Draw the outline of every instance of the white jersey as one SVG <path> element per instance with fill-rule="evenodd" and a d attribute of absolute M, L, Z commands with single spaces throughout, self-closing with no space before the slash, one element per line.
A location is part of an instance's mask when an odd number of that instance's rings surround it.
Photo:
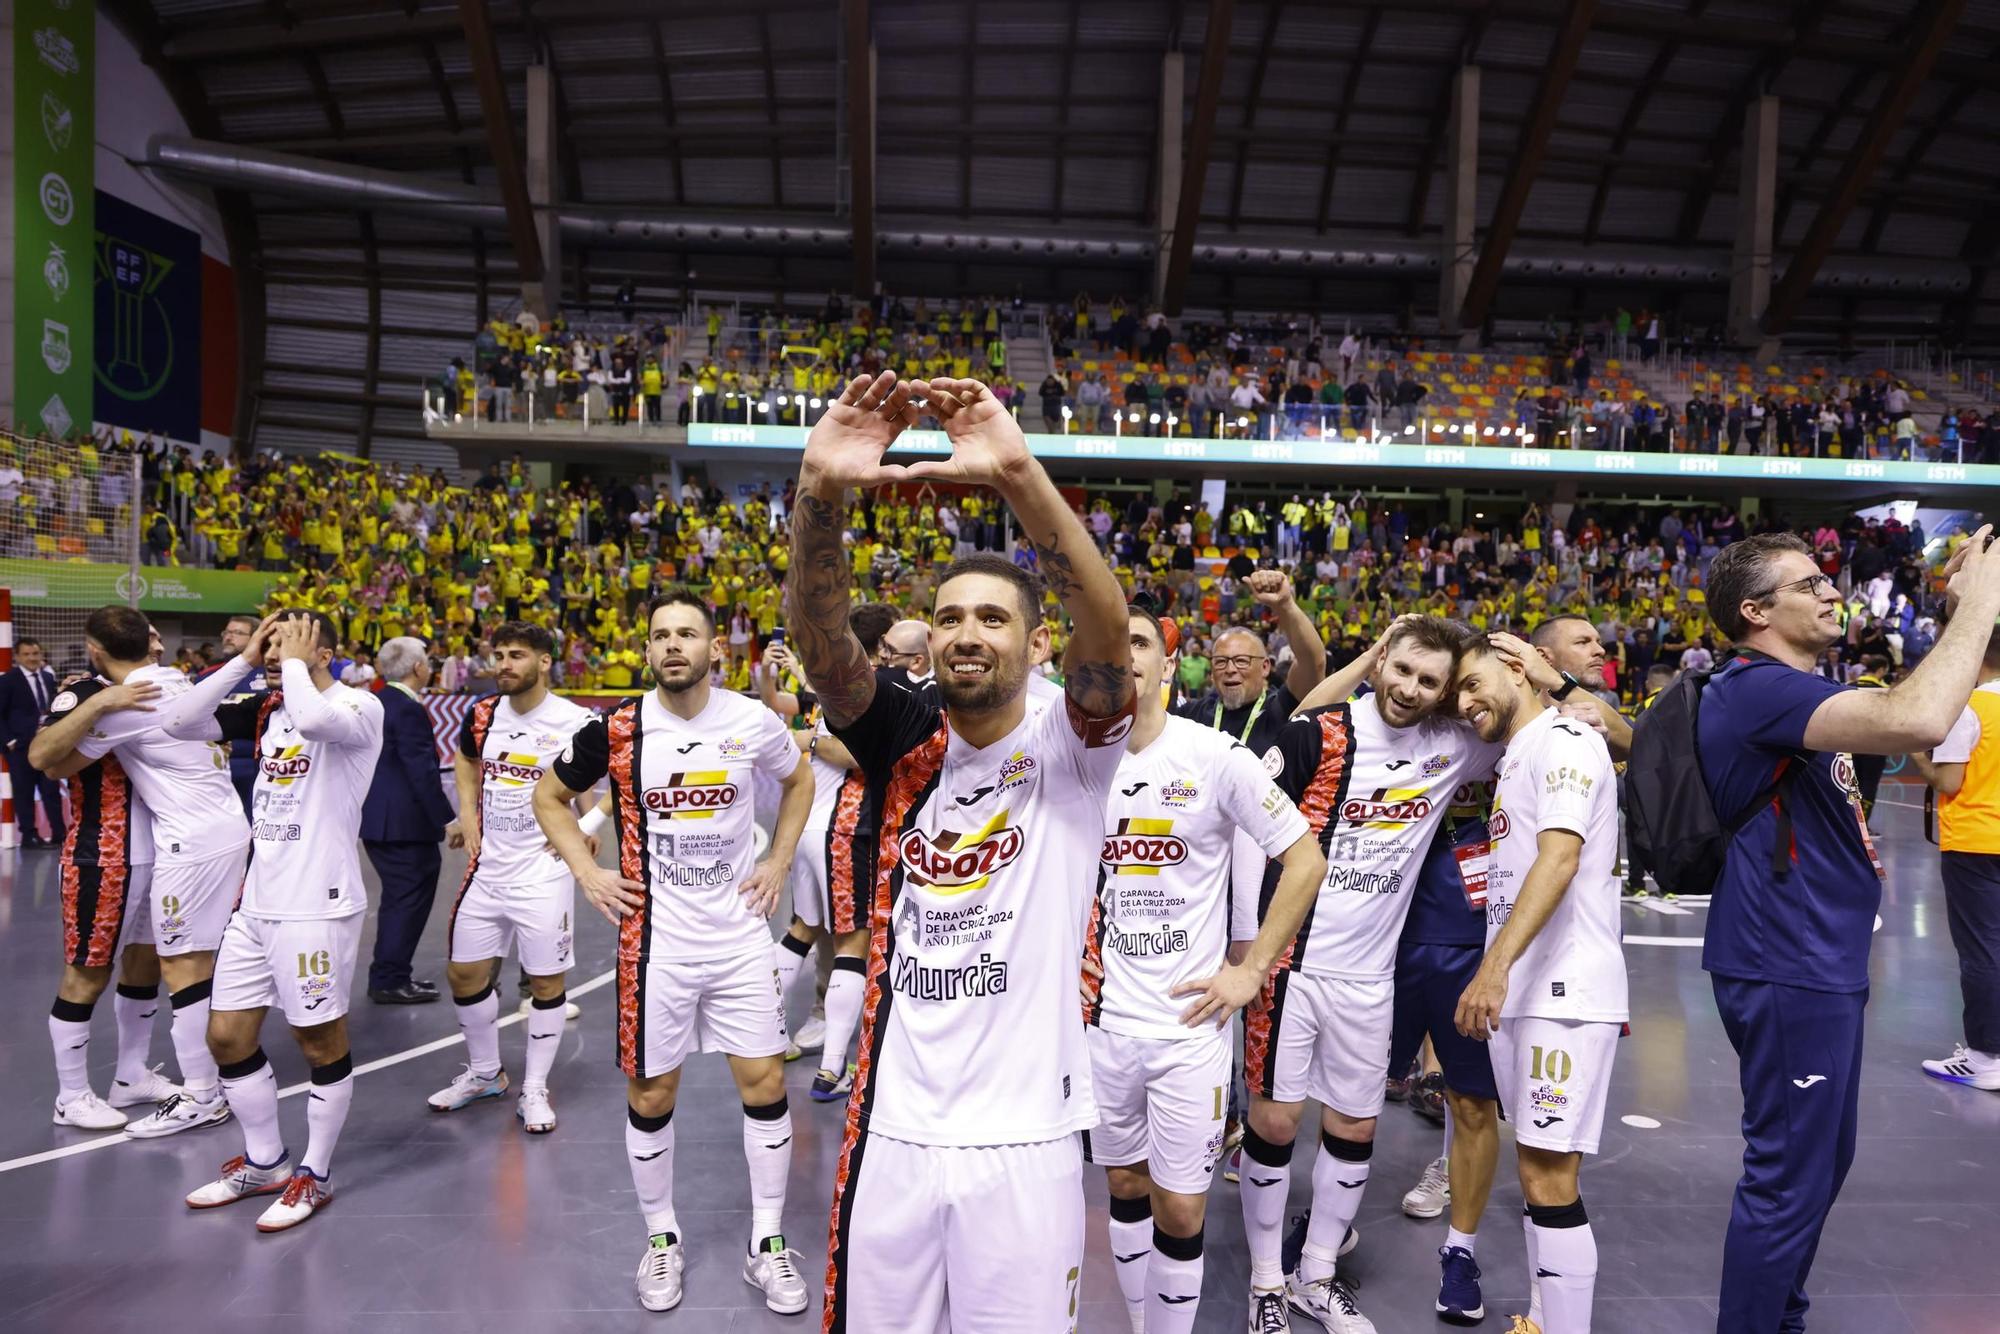
<path fill-rule="evenodd" d="M 125 681 L 156 684 L 162 695 L 150 711 L 127 710 L 100 715 L 76 750 L 94 760 L 113 750 L 152 817 L 155 860 L 162 865 L 198 863 L 241 852 L 250 836 L 242 805 L 230 778 L 228 745 L 209 740 L 178 738 L 164 730 L 164 716 L 176 702 L 197 687 L 172 667 L 149 665 L 133 670 Z M 226 664 L 215 676 L 242 675 Z"/>
<path fill-rule="evenodd" d="M 226 740 L 249 739 L 256 745 L 258 770 L 252 795 L 252 851 L 239 909 L 245 914 L 279 921 L 347 917 L 367 910 L 358 846 L 363 803 L 372 783 L 383 740 L 384 710 L 374 694 L 336 683 L 321 692 L 302 660 L 285 661 L 281 690 L 225 707 L 217 714 Z"/>
<path fill-rule="evenodd" d="M 551 692 L 529 713 L 518 713 L 511 698 L 497 695 L 480 700 L 467 715 L 459 738 L 459 754 L 481 765 L 479 807 L 480 847 L 469 883 L 501 889 L 564 880 L 571 874 L 560 858 L 551 856 L 533 809 L 533 791 L 547 767 L 568 745 L 573 734 L 595 715 L 589 710 Z"/>
<path fill-rule="evenodd" d="M 841 792 L 849 771 L 816 757 L 808 757 L 814 784 L 814 795 L 805 826 L 807 831 L 822 832 L 832 827 Z M 823 719 L 814 722 L 813 733 L 818 736 L 830 735 Z"/>
<path fill-rule="evenodd" d="M 647 885 L 647 908 L 624 919 L 619 938 L 620 960 L 705 961 L 771 947 L 769 923 L 746 904 L 740 887 L 755 865 L 753 781 L 760 775 L 775 781 L 787 779 L 804 759 L 782 721 L 759 703 L 734 693 L 711 689 L 707 705 L 691 720 L 668 712 L 654 690 L 585 723 L 551 767 L 558 779 L 571 790 L 587 791 L 608 774 L 612 784 L 614 828 L 618 831 L 621 874 Z"/>
<path fill-rule="evenodd" d="M 1085 1018 L 1108 1031 L 1129 1036 L 1176 1039 L 1211 1037 L 1213 1027 L 1189 1028 L 1179 1018 L 1189 1001 L 1171 995 L 1174 986 L 1208 976 L 1224 964 L 1229 935 L 1230 886 L 1235 839 L 1240 830 L 1266 858 L 1278 856 L 1309 831 L 1307 822 L 1247 748 L 1211 728 L 1170 715 L 1162 732 L 1143 751 L 1125 754 L 1114 779 L 1106 811 L 1098 894 L 1086 953 L 1105 973 Z"/>
<path fill-rule="evenodd" d="M 1266 770 L 1307 817 L 1328 858 L 1327 878 L 1282 966 L 1324 976 L 1361 981 L 1392 981 L 1397 946 L 1423 858 L 1460 782 L 1490 775 L 1501 748 L 1480 741 L 1470 729 L 1456 722 L 1430 721 L 1403 728 L 1389 726 L 1372 696 L 1295 715 L 1264 758 Z"/>
<path fill-rule="evenodd" d="M 1615 872 L 1618 826 L 1615 773 L 1604 740 L 1592 729 L 1566 720 L 1551 706 L 1515 735 L 1503 754 L 1489 822 L 1491 857 L 1488 879 L 1488 944 L 1508 920 L 1537 856 L 1539 832 L 1566 829 L 1584 838 L 1578 868 L 1559 906 L 1511 968 L 1502 1018 L 1525 1016 L 1581 1021 L 1622 1022 L 1628 1018 L 1627 980 L 1622 951 L 1619 889 Z"/>
<path fill-rule="evenodd" d="M 874 923 L 855 1098 L 862 1126 L 892 1139 L 939 1146 L 985 1146 L 1049 1141 L 1091 1126 L 1098 1120 L 1078 991 L 1078 969 L 1103 840 L 1105 806 L 1131 725 L 1130 712 L 1111 719 L 1089 720 L 1071 705 L 1033 710 L 1006 737 L 978 748 L 951 730 L 934 700 L 880 688 L 864 716 L 836 729 L 879 797 L 881 864 L 867 906 Z"/>
<path fill-rule="evenodd" d="M 1028 708 L 1031 712 L 1043 709 L 1064 698 L 1065 689 L 1038 670 L 1031 668 L 1027 677 L 1026 689 Z"/>

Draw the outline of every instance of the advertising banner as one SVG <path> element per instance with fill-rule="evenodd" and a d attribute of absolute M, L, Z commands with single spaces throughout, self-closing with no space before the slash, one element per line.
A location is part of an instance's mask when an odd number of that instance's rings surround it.
<path fill-rule="evenodd" d="M 199 234 L 102 191 L 95 194 L 95 421 L 141 433 L 149 431 L 176 441 L 195 443 L 201 439 L 203 393 L 202 344 L 203 269 Z"/>
<path fill-rule="evenodd" d="M 143 610 L 227 614 L 256 611 L 265 601 L 275 574 L 198 568 L 141 566 L 136 605 Z M 106 564 L 0 559 L 0 586 L 10 590 L 13 603 L 30 607 L 93 608 L 112 603 L 131 604 L 131 574 L 125 567 Z"/>
<path fill-rule="evenodd" d="M 94 225 L 94 0 L 17 0 L 14 6 L 15 228 L 15 318 L 16 414 L 28 429 L 64 436 L 91 428 L 93 325 L 91 284 Z"/>

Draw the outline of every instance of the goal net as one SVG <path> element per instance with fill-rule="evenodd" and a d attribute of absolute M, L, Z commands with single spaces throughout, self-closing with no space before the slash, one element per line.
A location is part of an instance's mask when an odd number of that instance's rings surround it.
<path fill-rule="evenodd" d="M 138 604 L 141 520 L 149 505 L 142 488 L 139 454 L 90 442 L 64 443 L 0 432 L 0 586 L 10 590 L 16 662 L 24 639 L 38 642 L 59 678 L 87 668 L 82 626 L 90 610 L 111 603 Z"/>

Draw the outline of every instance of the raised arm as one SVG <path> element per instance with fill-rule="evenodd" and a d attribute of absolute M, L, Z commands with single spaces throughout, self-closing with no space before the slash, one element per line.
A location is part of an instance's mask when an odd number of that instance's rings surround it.
<path fill-rule="evenodd" d="M 63 780 L 86 767 L 94 760 L 76 749 L 98 720 L 107 713 L 125 710 L 150 712 L 161 693 L 159 686 L 148 682 L 131 682 L 99 689 L 69 709 L 51 709 L 50 722 L 37 732 L 28 749 L 28 763 L 49 779 Z M 72 692 L 62 692 L 55 702 L 59 703 Z"/>
<path fill-rule="evenodd" d="M 240 655 L 197 682 L 173 701 L 163 714 L 162 727 L 168 735 L 181 740 L 216 741 L 222 739 L 222 731 L 215 712 L 231 694 L 235 693 L 248 676 L 263 670 L 269 640 L 281 618 L 274 613 L 263 620 Z"/>
<path fill-rule="evenodd" d="M 1561 704 L 1564 712 L 1588 712 L 1592 717 L 1585 719 L 1603 736 L 1614 759 L 1624 759 L 1629 756 L 1633 732 L 1630 721 L 1614 706 L 1592 692 L 1574 692 Z M 1546 694 L 1562 687 L 1565 679 L 1540 651 L 1512 634 L 1494 633 L 1489 637 L 1497 653 L 1504 659 L 1521 662 L 1529 684 Z"/>
<path fill-rule="evenodd" d="M 899 384 L 893 371 L 876 376 L 855 378 L 827 410 L 808 437 L 791 518 L 792 555 L 785 588 L 787 628 L 791 643 L 831 725 L 845 725 L 865 713 L 876 690 L 873 667 L 848 622 L 852 578 L 849 554 L 842 538 L 850 488 L 867 488 L 904 479 L 909 470 L 880 462 L 885 451 L 916 419 L 910 384 Z"/>
<path fill-rule="evenodd" d="M 1350 663 L 1323 678 L 1310 692 L 1303 696 L 1294 712 L 1294 717 L 1308 710 L 1346 701 L 1354 694 L 1379 662 L 1390 636 L 1403 617 L 1399 617 L 1365 650 Z"/>
<path fill-rule="evenodd" d="M 1127 708 L 1132 699 L 1129 634 L 1123 592 L 1086 529 L 1031 453 L 1019 426 L 982 383 L 974 380 L 932 379 L 925 392 L 929 410 L 938 417 L 953 445 L 950 460 L 921 462 L 908 470 L 911 477 L 938 477 L 961 483 L 994 487 L 1009 506 L 1036 553 L 1039 573 L 1071 618 L 1072 632 L 1063 663 L 1065 690 L 1071 702 L 1090 718 L 1111 718 Z"/>
<path fill-rule="evenodd" d="M 281 674 L 285 706 L 301 736 L 309 740 L 340 746 L 360 745 L 382 730 L 379 701 L 375 702 L 373 723 L 358 705 L 350 707 L 330 702 L 313 682 L 311 671 L 303 657 L 288 656 L 283 659 Z M 301 651 L 310 652 L 312 640 L 308 637 L 317 633 L 310 622 L 302 622 Z"/>
<path fill-rule="evenodd" d="M 1295 698 L 1304 700 L 1326 675 L 1326 651 L 1312 618 L 1297 602 L 1291 577 L 1283 570 L 1257 570 L 1248 577 L 1249 590 L 1258 602 L 1272 609 L 1277 623 L 1293 653 L 1293 661 L 1285 683 Z"/>

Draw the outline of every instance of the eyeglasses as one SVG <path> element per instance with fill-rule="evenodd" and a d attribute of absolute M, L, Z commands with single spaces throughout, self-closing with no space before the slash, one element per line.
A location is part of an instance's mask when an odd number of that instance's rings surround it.
<path fill-rule="evenodd" d="M 1823 590 L 1833 585 L 1833 580 L 1824 573 L 1816 573 L 1800 579 L 1775 586 L 1755 600 L 1760 601 L 1770 600 L 1787 591 L 1798 590 L 1815 597 Z"/>
<path fill-rule="evenodd" d="M 1241 656 L 1214 657 L 1211 665 L 1218 670 L 1236 670 L 1247 671 L 1257 663 L 1265 660 L 1265 655 L 1245 655 Z"/>

